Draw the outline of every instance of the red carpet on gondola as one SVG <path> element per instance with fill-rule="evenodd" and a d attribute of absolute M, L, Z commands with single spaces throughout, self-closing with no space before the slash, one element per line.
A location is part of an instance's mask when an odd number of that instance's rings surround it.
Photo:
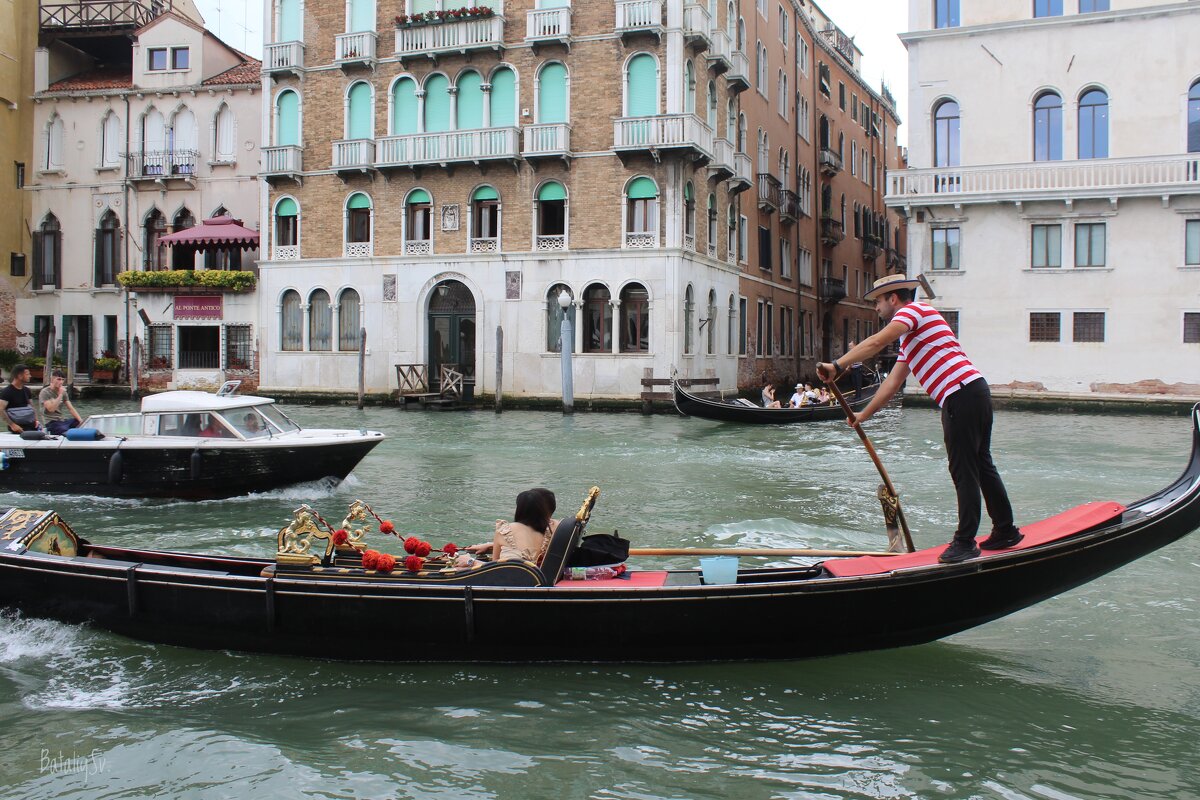
<path fill-rule="evenodd" d="M 1125 507 L 1119 503 L 1108 501 L 1090 502 L 1041 521 L 1020 526 L 1025 538 L 1015 547 L 999 551 L 983 551 L 981 558 L 1018 550 L 1026 549 L 1092 529 L 1114 520 L 1124 512 Z M 823 567 L 836 577 L 852 577 L 881 574 L 900 569 L 936 565 L 938 557 L 945 548 L 946 542 L 935 547 L 895 557 L 877 557 L 869 556 L 825 561 Z"/>
<path fill-rule="evenodd" d="M 555 584 L 555 588 L 564 589 L 614 589 L 637 588 L 651 588 L 664 586 L 668 575 L 668 571 L 652 571 L 630 570 L 622 577 L 603 579 L 575 580 L 564 579 Z"/>

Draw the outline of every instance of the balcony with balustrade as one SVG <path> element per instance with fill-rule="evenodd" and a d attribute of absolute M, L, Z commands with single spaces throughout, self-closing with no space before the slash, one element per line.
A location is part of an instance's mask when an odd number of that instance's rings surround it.
<path fill-rule="evenodd" d="M 751 158 L 747 154 L 740 152 L 734 152 L 734 171 L 729 181 L 729 192 L 734 193 L 739 193 L 753 187 L 753 170 Z"/>
<path fill-rule="evenodd" d="M 638 35 L 649 34 L 661 39 L 665 29 L 663 21 L 663 0 L 616 0 L 616 31 L 624 38 Z"/>
<path fill-rule="evenodd" d="M 395 31 L 395 53 L 402 61 L 409 58 L 427 57 L 436 60 L 439 55 L 454 54 L 466 54 L 483 51 L 499 51 L 503 49 L 505 18 L 501 15 L 454 20 L 448 19 L 442 22 L 398 26 Z"/>
<path fill-rule="evenodd" d="M 120 31 L 128 32 L 142 27 L 165 11 L 170 10 L 169 4 L 139 0 L 78 0 L 67 3 L 39 3 L 39 24 L 43 34 L 98 35 Z"/>
<path fill-rule="evenodd" d="M 843 162 L 841 157 L 837 152 L 826 146 L 822 146 L 819 155 L 819 164 L 821 174 L 827 177 L 833 177 L 841 173 L 843 169 Z"/>
<path fill-rule="evenodd" d="M 822 215 L 820 222 L 820 237 L 823 244 L 829 247 L 834 247 L 841 243 L 844 239 L 845 235 L 842 223 L 830 215 Z"/>
<path fill-rule="evenodd" d="M 394 168 L 407 168 L 424 165 L 448 166 L 454 163 L 479 163 L 487 161 L 516 160 L 519 156 L 519 130 L 515 127 L 487 128 L 389 136 L 378 139 L 374 166 L 381 169 Z"/>
<path fill-rule="evenodd" d="M 618 152 L 657 152 L 673 150 L 690 154 L 698 161 L 711 161 L 714 147 L 714 133 L 703 120 L 693 114 L 672 114 L 641 117 L 620 118 L 614 122 L 614 150 Z"/>
<path fill-rule="evenodd" d="M 907 260 L 906 255 L 896 248 L 890 247 L 886 249 L 888 269 L 898 272 L 906 272 L 907 268 Z"/>
<path fill-rule="evenodd" d="M 711 45 L 711 37 L 712 21 L 707 7 L 699 3 L 689 2 L 684 9 L 684 21 L 683 28 L 685 40 L 688 46 L 699 52 L 707 50 Z"/>
<path fill-rule="evenodd" d="M 303 160 L 301 147 L 293 145 L 284 146 L 267 146 L 262 148 L 261 153 L 263 170 L 261 176 L 269 181 L 273 179 L 290 179 L 301 182 Z"/>
<path fill-rule="evenodd" d="M 531 9 L 527 11 L 527 22 L 525 42 L 536 49 L 539 45 L 557 44 L 570 45 L 571 27 L 572 16 L 570 7 L 558 7 L 560 8 Z"/>
<path fill-rule="evenodd" d="M 340 34 L 335 37 L 335 64 L 343 68 L 362 67 L 374 69 L 378 62 L 377 55 L 377 34 L 372 31 L 357 32 Z"/>
<path fill-rule="evenodd" d="M 782 189 L 780 196 L 780 203 L 779 210 L 781 222 L 788 223 L 792 223 L 796 222 L 800 215 L 800 199 L 797 193 L 788 189 Z"/>
<path fill-rule="evenodd" d="M 149 182 L 164 183 L 169 180 L 182 180 L 190 183 L 194 183 L 199 154 L 197 150 L 183 149 L 179 150 L 134 152 L 128 155 L 128 178 L 135 183 Z"/>
<path fill-rule="evenodd" d="M 887 203 L 890 207 L 906 207 L 914 205 L 958 205 L 981 202 L 1070 201 L 1085 199 L 1112 199 L 1124 197 L 1168 197 L 1181 194 L 1200 195 L 1200 153 L 1162 156 L 1098 159 L 904 170 L 889 173 Z"/>
<path fill-rule="evenodd" d="M 767 213 L 774 213 L 780 206 L 781 181 L 773 175 L 768 173 L 759 173 L 757 177 L 758 181 L 758 208 Z"/>
<path fill-rule="evenodd" d="M 731 56 L 732 44 L 729 34 L 722 29 L 714 28 L 710 36 L 710 46 L 707 51 L 708 67 L 717 74 L 723 74 L 731 68 Z"/>
<path fill-rule="evenodd" d="M 271 256 L 273 261 L 296 261 L 301 259 L 300 245 L 276 245 L 272 247 Z"/>
<path fill-rule="evenodd" d="M 304 66 L 304 43 L 299 41 L 290 41 L 267 44 L 264 49 L 262 68 L 264 73 L 276 76 L 291 74 L 298 75 L 302 74 Z"/>
<path fill-rule="evenodd" d="M 821 303 L 836 304 L 847 297 L 846 286 L 845 280 L 828 276 L 820 278 L 818 289 L 818 295 Z"/>
<path fill-rule="evenodd" d="M 332 167 L 339 172 L 367 172 L 375 167 L 375 140 L 371 139 L 334 140 L 332 147 Z"/>
<path fill-rule="evenodd" d="M 727 139 L 717 137 L 714 141 L 713 158 L 709 166 L 713 177 L 718 180 L 724 180 L 734 175 L 734 145 Z"/>
<path fill-rule="evenodd" d="M 731 48 L 730 55 L 730 67 L 726 75 L 727 86 L 732 91 L 739 93 L 750 88 L 750 66 L 748 56 L 743 52 L 735 48 Z"/>
<path fill-rule="evenodd" d="M 522 129 L 523 141 L 521 152 L 525 159 L 546 158 L 568 158 L 570 154 L 570 126 L 564 123 L 541 124 L 527 125 Z"/>
<path fill-rule="evenodd" d="M 874 261 L 884 254 L 884 250 L 881 239 L 876 234 L 867 234 L 863 239 L 863 260 L 869 262 Z"/>

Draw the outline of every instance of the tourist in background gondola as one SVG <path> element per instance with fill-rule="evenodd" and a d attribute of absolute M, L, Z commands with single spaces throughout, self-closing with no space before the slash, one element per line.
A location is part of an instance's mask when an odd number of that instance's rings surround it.
<path fill-rule="evenodd" d="M 62 436 L 70 429 L 79 427 L 83 420 L 71 402 L 68 389 L 65 385 L 66 373 L 60 369 L 53 369 L 50 385 L 42 388 L 38 396 L 43 421 L 48 432 L 57 436 Z M 64 408 L 70 415 L 69 419 L 64 414 Z"/>

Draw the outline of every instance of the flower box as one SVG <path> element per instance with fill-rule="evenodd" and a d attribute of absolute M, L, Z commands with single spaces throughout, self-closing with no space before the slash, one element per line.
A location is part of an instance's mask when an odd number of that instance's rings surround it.
<path fill-rule="evenodd" d="M 406 15 L 402 14 L 395 17 L 395 27 L 410 27 L 431 24 L 437 24 L 475 19 L 486 19 L 495 15 L 495 10 L 487 6 L 473 7 L 435 11 L 429 11 L 423 14 Z"/>

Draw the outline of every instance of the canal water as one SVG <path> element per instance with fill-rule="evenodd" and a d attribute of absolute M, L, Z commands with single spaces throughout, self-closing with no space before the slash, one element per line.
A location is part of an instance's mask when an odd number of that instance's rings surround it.
<path fill-rule="evenodd" d="M 342 663 L 163 647 L 7 612 L 0 615 L 0 717 L 7 728 L 0 763 L 0 796 L 18 798 L 586 798 L 1167 798 L 1200 798 L 1200 532 L 1102 579 L 979 629 L 925 646 L 795 663 L 494 666 Z M 840 422 L 778 429 L 743 427 L 666 416 L 557 414 L 540 412 L 403 413 L 393 408 L 292 407 L 288 410 L 302 425 L 382 429 L 390 436 L 340 488 L 309 484 L 259 496 L 194 504 L 63 497 L 52 502 L 80 532 L 96 542 L 265 556 L 293 507 L 307 501 L 332 520 L 359 496 L 403 531 L 425 532 L 434 543 L 484 541 L 495 518 L 510 515 L 516 492 L 538 484 L 554 489 L 562 512 L 575 508 L 593 483 L 603 488 L 591 530 L 618 530 L 638 546 L 883 547 L 874 469 L 854 434 Z M 1136 500 L 1179 476 L 1191 447 L 1188 418 L 1004 412 L 998 414 L 993 449 L 1022 521 L 1033 521 L 1091 499 Z M 935 410 L 891 408 L 867 426 L 899 489 L 919 547 L 947 540 L 956 514 Z M 806 619 L 748 619 L 744 624 L 803 630 Z M 0 493 L 0 505 L 46 506 L 46 498 Z M 694 568 L 694 558 L 654 562 Z M 118 410 L 113 402 L 84 410 Z"/>

